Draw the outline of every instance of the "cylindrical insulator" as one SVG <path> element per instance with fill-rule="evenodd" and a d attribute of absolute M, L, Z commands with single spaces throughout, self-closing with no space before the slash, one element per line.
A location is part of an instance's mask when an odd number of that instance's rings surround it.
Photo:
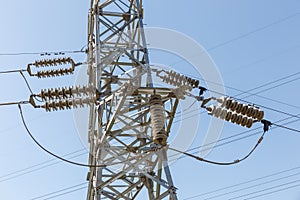
<path fill-rule="evenodd" d="M 227 110 L 223 109 L 220 114 L 219 118 L 221 119 L 225 119 L 227 115 Z"/>
<path fill-rule="evenodd" d="M 244 116 L 246 117 L 243 117 L 241 122 L 241 126 L 246 126 L 246 125 L 248 121 L 248 117 Z"/>
<path fill-rule="evenodd" d="M 241 113 L 244 115 L 246 115 L 247 111 L 248 113 L 249 106 L 245 104 L 243 104 L 243 106 L 241 110 Z"/>
<path fill-rule="evenodd" d="M 256 118 L 256 117 L 258 114 L 259 110 L 256 108 L 254 108 L 251 116 L 252 118 Z"/>
<path fill-rule="evenodd" d="M 238 104 L 235 110 L 237 113 L 241 113 L 243 106 L 243 104 L 239 103 Z"/>
<path fill-rule="evenodd" d="M 247 128 L 251 128 L 253 124 L 253 120 L 250 118 L 249 117 L 246 125 Z"/>
<path fill-rule="evenodd" d="M 250 106 L 247 111 L 246 114 L 248 117 L 252 117 L 253 115 L 254 108 L 251 106 Z"/>
<path fill-rule="evenodd" d="M 221 116 L 222 108 L 218 107 L 214 110 L 213 115 L 214 116 L 218 118 L 219 118 L 220 114 Z"/>
<path fill-rule="evenodd" d="M 226 121 L 230 121 L 231 118 L 233 113 L 231 111 L 227 111 L 227 113 L 225 119 Z"/>
<path fill-rule="evenodd" d="M 256 116 L 254 117 L 259 121 L 261 121 L 264 117 L 264 111 L 263 111 L 259 109 Z"/>
<path fill-rule="evenodd" d="M 214 111 L 215 113 L 216 106 L 212 105 L 206 108 L 206 110 L 207 110 L 209 115 L 213 115 Z"/>
<path fill-rule="evenodd" d="M 200 81 L 198 80 L 196 80 L 195 85 L 195 87 L 199 87 Z"/>
<path fill-rule="evenodd" d="M 236 108 L 238 104 L 238 102 L 234 100 L 230 99 L 228 99 L 226 105 L 227 109 L 229 109 L 233 111 L 235 111 Z"/>
<path fill-rule="evenodd" d="M 242 121 L 243 117 L 242 115 L 238 115 L 235 122 L 236 124 L 240 125 Z"/>
<path fill-rule="evenodd" d="M 162 100 L 160 95 L 152 95 L 150 101 L 150 111 L 151 117 L 152 131 L 152 135 L 154 143 L 161 145 L 166 145 L 167 137 L 167 135 L 165 131 L 165 111 L 164 109 Z"/>
<path fill-rule="evenodd" d="M 227 100 L 227 97 L 223 96 L 221 96 L 218 100 L 217 98 L 218 105 L 222 107 L 226 107 L 225 106 Z"/>
<path fill-rule="evenodd" d="M 236 123 L 235 122 L 237 119 L 238 115 L 235 113 L 234 112 L 231 116 L 231 119 L 230 119 L 232 123 Z"/>

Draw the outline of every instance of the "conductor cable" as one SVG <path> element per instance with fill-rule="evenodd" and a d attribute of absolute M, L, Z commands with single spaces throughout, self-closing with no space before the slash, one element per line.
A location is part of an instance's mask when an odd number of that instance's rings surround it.
<path fill-rule="evenodd" d="M 169 149 L 179 153 L 181 153 L 189 157 L 191 157 L 199 161 L 205 162 L 211 164 L 225 166 L 234 165 L 241 162 L 245 160 L 253 154 L 253 153 L 257 148 L 262 141 L 266 132 L 263 132 L 262 136 L 259 139 L 255 145 L 247 155 L 240 159 L 235 160 L 231 162 L 218 162 L 205 159 L 201 157 L 196 156 L 192 154 L 182 151 L 169 147 Z"/>

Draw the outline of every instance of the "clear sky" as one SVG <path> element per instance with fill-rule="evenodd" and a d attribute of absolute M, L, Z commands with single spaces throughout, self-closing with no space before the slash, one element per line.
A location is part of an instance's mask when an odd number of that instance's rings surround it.
<path fill-rule="evenodd" d="M 191 0 L 187 1 L 171 0 L 144 0 L 146 27 L 159 27 L 173 29 L 189 36 L 206 48 L 219 69 L 226 87 L 227 94 L 233 96 L 250 89 L 260 87 L 250 92 L 260 95 L 242 95 L 246 100 L 292 114 L 300 114 L 299 94 L 300 68 L 300 0 Z M 256 152 L 247 160 L 237 165 L 228 167 L 216 166 L 198 162 L 189 158 L 183 158 L 174 163 L 171 168 L 179 199 L 213 199 L 220 200 L 229 199 L 296 200 L 300 199 L 300 160 L 298 156 L 300 149 L 300 134 L 283 129 L 276 128 L 270 130 Z M 21 1 L 8 1 L 0 0 L 0 63 L 1 70 L 26 68 L 27 64 L 41 58 L 39 55 L 5 56 L 1 54 L 23 52 L 79 50 L 87 44 L 87 17 L 89 1 L 60 0 L 44 1 L 33 0 Z M 28 200 L 70 187 L 70 189 L 42 197 L 37 199 L 46 199 L 67 192 L 72 192 L 52 199 L 81 200 L 86 198 L 86 189 L 76 190 L 85 186 L 87 169 L 67 164 L 54 159 L 39 149 L 24 131 L 16 105 L 9 107 L 0 107 L 0 199 Z M 87 154 L 78 136 L 71 111 L 46 113 L 42 110 L 36 110 L 29 106 L 24 106 L 24 114 L 30 128 L 37 139 L 49 149 L 60 155 L 78 151 L 66 157 L 81 162 L 87 162 Z M 245 155 L 257 141 L 259 135 L 253 135 L 257 130 L 244 133 L 244 128 L 226 122 L 221 138 L 225 138 L 239 134 L 239 136 L 221 141 L 207 158 L 218 161 L 231 161 Z M 29 92 L 19 74 L 0 75 L 0 102 L 28 100 Z M 157 51 L 150 51 L 151 62 L 170 65 L 179 71 L 190 73 L 188 64 L 176 56 Z M 35 78 L 28 78 L 36 94 L 42 88 L 74 85 L 75 75 L 67 78 L 59 79 L 39 80 Z M 203 113 L 201 119 L 199 132 L 191 148 L 202 144 L 201 140 L 210 117 Z M 277 121 L 290 117 L 284 114 L 265 109 L 266 118 L 272 121 Z M 85 54 L 71 55 L 78 62 L 86 60 Z M 188 117 L 198 112 L 192 111 L 183 117 L 185 123 L 192 123 Z M 299 120 L 286 126 L 300 129 Z M 245 136 L 250 136 L 227 144 L 225 143 Z M 283 122 L 298 120 L 300 118 L 291 118 Z M 275 83 L 269 82 L 290 76 Z M 253 129 L 261 126 L 256 124 Z M 271 194 L 258 197 L 267 193 Z"/>

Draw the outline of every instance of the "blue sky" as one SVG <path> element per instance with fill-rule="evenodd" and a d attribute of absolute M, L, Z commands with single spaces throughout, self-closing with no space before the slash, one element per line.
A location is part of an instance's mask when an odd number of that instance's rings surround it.
<path fill-rule="evenodd" d="M 145 22 L 148 27 L 170 28 L 190 36 L 206 49 L 218 67 L 223 79 L 228 95 L 236 95 L 240 92 L 231 88 L 246 91 L 277 79 L 299 72 L 300 34 L 300 0 L 243 0 L 210 0 L 170 1 L 149 0 L 144 2 L 145 10 Z M 300 134 L 283 129 L 271 129 L 256 152 L 247 160 L 235 166 L 228 167 L 214 166 L 186 158 L 178 160 L 171 168 L 179 199 L 200 195 L 192 199 L 245 199 L 299 184 L 300 176 L 300 161 L 298 155 L 299 150 Z M 48 1 L 27 0 L 17 2 L 0 0 L 0 22 L 1 26 L 0 39 L 0 53 L 79 50 L 86 45 L 87 19 L 89 1 L 54 0 Z M 0 198 L 5 199 L 30 199 L 86 182 L 87 169 L 56 161 L 37 147 L 26 134 L 20 120 L 17 106 L 0 107 L 1 126 L 0 131 Z M 29 106 L 24 106 L 24 113 L 30 128 L 39 141 L 61 156 L 84 148 L 78 137 L 71 112 L 46 113 L 42 110 L 36 110 Z M 258 93 L 263 97 L 253 95 L 246 98 L 246 100 L 293 114 L 300 114 L 299 97 L 299 74 L 279 82 L 267 85 L 251 92 Z M 258 139 L 259 134 L 215 148 L 207 158 L 218 161 L 231 161 L 246 154 Z M 0 102 L 27 100 L 29 93 L 20 75 L 16 74 L 4 75 L 0 74 Z M 151 62 L 170 65 L 179 71 L 190 72 L 188 63 L 173 55 L 157 51 L 150 51 Z M 28 63 L 41 58 L 37 55 L 30 56 L 0 56 L 1 70 L 26 68 Z M 35 78 L 28 78 L 33 89 L 36 93 L 42 88 L 55 87 L 74 84 L 75 75 L 64 79 L 39 80 Z M 274 200 L 285 199 L 296 200 L 300 199 L 300 186 L 257 198 Z M 201 116 L 200 129 L 192 147 L 201 145 L 201 141 L 210 117 L 205 114 Z M 221 137 L 225 138 L 244 132 L 245 128 L 226 123 Z M 86 188 L 75 192 L 58 197 L 53 199 L 86 199 Z M 265 109 L 266 118 L 274 122 L 289 117 L 284 114 Z M 243 182 L 280 172 L 285 170 L 289 171 L 245 184 Z M 87 153 L 72 159 L 82 163 L 87 161 Z M 85 55 L 70 55 L 77 61 L 85 61 Z M 203 195 L 205 193 L 237 184 L 238 186 Z M 300 129 L 300 123 L 298 121 L 287 126 Z M 197 112 L 183 116 L 185 123 L 191 123 L 187 117 Z M 78 155 L 86 152 L 83 150 L 73 155 Z M 240 136 L 251 135 L 254 131 Z M 40 165 L 24 170 L 24 169 L 39 164 Z M 274 100 L 286 103 L 274 102 Z"/>

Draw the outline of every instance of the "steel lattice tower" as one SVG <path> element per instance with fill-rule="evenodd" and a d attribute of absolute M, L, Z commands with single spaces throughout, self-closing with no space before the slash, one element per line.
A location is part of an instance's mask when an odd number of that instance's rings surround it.
<path fill-rule="evenodd" d="M 168 166 L 166 141 L 169 134 L 179 100 L 169 88 L 155 88 L 152 82 L 145 36 L 143 29 L 143 9 L 142 0 L 108 0 L 104 1 L 96 0 L 91 0 L 88 21 L 88 65 L 89 84 L 98 87 L 97 97 L 99 101 L 98 105 L 91 105 L 90 109 L 89 132 L 90 154 L 89 161 L 90 165 L 105 165 L 101 167 L 91 167 L 87 178 L 89 182 L 87 200 L 112 199 L 141 199 L 140 195 L 148 195 L 148 199 L 167 199 L 177 200 L 176 192 Z"/>

